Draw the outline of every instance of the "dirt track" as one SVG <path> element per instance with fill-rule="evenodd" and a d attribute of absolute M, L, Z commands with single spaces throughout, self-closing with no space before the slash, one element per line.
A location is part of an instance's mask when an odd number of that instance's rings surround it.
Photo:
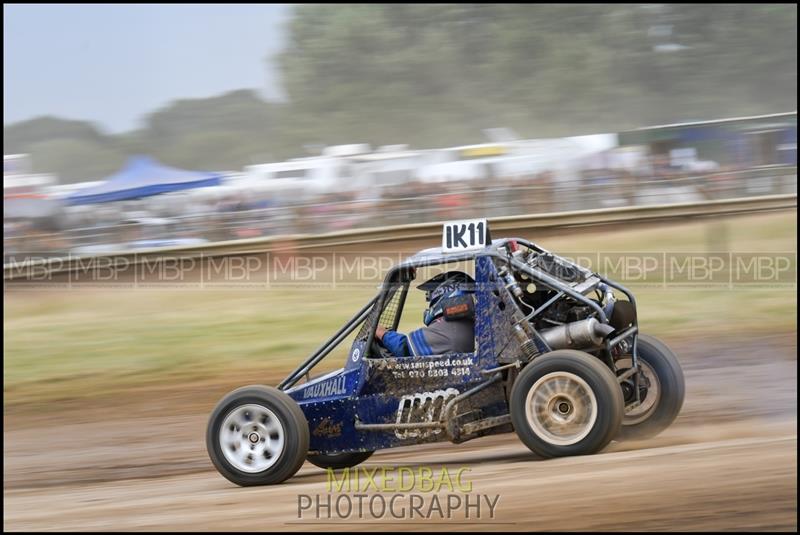
<path fill-rule="evenodd" d="M 295 477 L 281 486 L 241 489 L 227 482 L 211 468 L 203 442 L 207 415 L 222 393 L 251 380 L 229 377 L 224 384 L 192 385 L 181 390 L 140 392 L 121 399 L 94 400 L 91 406 L 6 410 L 4 434 L 4 530 L 338 530 L 384 529 L 577 530 L 797 530 L 796 333 L 716 341 L 666 340 L 680 356 L 687 379 L 687 399 L 680 417 L 670 429 L 653 440 L 636 443 L 614 443 L 599 455 L 543 461 L 535 458 L 512 434 L 485 438 L 459 445 L 444 444 L 379 452 L 366 463 L 367 467 L 387 466 L 467 468 L 473 495 L 499 495 L 494 518 L 466 519 L 463 509 L 454 511 L 451 520 L 399 520 L 386 513 L 383 520 L 350 518 L 315 518 L 312 510 L 298 520 L 298 495 L 328 496 L 326 473 L 307 463 Z"/>

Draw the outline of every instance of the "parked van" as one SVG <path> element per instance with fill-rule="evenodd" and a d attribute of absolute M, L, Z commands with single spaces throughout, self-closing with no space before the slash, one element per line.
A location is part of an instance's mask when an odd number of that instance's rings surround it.
<path fill-rule="evenodd" d="M 330 147 L 326 148 L 320 156 L 297 158 L 282 162 L 245 166 L 245 176 L 239 184 L 273 196 L 273 200 L 282 204 L 292 204 L 301 203 L 319 196 L 356 186 L 352 183 L 353 171 L 349 157 L 369 152 L 369 145 L 358 144 Z"/>

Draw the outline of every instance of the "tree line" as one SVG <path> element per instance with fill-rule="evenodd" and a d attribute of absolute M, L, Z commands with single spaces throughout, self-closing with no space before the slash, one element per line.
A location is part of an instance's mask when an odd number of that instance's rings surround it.
<path fill-rule="evenodd" d="M 285 50 L 277 59 L 289 102 L 266 102 L 253 90 L 241 90 L 210 98 L 177 100 L 145 116 L 139 129 L 114 136 L 89 122 L 43 117 L 4 126 L 4 153 L 31 153 L 36 172 L 56 172 L 64 182 L 98 179 L 115 171 L 132 154 L 148 153 L 168 164 L 198 170 L 239 170 L 245 165 L 307 155 L 312 146 L 364 142 L 374 145 L 404 143 L 414 148 L 430 148 L 486 141 L 482 129 L 506 125 L 527 138 L 614 132 L 646 125 L 796 110 L 797 85 L 797 5 L 742 5 L 408 4 L 363 4 L 359 5 L 301 5 L 295 9 Z"/>

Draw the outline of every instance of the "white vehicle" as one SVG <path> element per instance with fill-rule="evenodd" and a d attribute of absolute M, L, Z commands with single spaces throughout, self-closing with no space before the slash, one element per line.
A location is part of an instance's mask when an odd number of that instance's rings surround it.
<path fill-rule="evenodd" d="M 416 180 L 416 170 L 424 164 L 427 151 L 409 151 L 405 145 L 384 146 L 372 153 L 368 145 L 359 144 L 328 147 L 321 156 L 295 159 L 284 162 L 247 166 L 242 179 L 235 184 L 239 187 L 263 194 L 268 194 L 278 203 L 295 203 L 314 199 L 326 194 L 343 192 L 352 193 L 368 192 L 381 187 L 401 185 Z"/>
<path fill-rule="evenodd" d="M 341 150 L 342 146 L 329 148 L 320 156 L 294 159 L 283 162 L 245 166 L 245 176 L 236 186 L 271 195 L 275 201 L 282 203 L 293 203 L 302 202 L 318 196 L 357 186 L 351 182 L 353 174 L 350 163 L 346 155 L 351 155 L 369 152 L 369 145 L 350 145 L 350 151 Z"/>
<path fill-rule="evenodd" d="M 548 158 L 543 155 L 529 155 L 525 156 L 501 156 L 464 160 L 433 164 L 420 168 L 416 175 L 420 181 L 428 183 L 437 183 L 455 181 L 469 181 L 474 180 L 491 181 L 498 178 L 514 179 L 528 177 L 554 168 L 554 163 Z"/>
<path fill-rule="evenodd" d="M 521 179 L 530 178 L 542 172 L 552 171 L 562 178 L 567 179 L 574 173 L 578 158 L 615 142 L 615 140 L 582 139 L 599 137 L 597 136 L 582 136 L 582 138 L 531 140 L 522 140 L 471 145 L 436 150 L 431 162 L 418 170 L 416 176 L 420 181 L 428 183 L 441 183 L 453 181 L 479 181 L 490 182 L 496 179 Z"/>
<path fill-rule="evenodd" d="M 409 183 L 416 179 L 416 170 L 424 164 L 427 155 L 426 151 L 409 151 L 405 145 L 382 147 L 373 153 L 353 156 L 349 159 L 355 185 L 361 188 L 375 188 L 397 186 Z"/>

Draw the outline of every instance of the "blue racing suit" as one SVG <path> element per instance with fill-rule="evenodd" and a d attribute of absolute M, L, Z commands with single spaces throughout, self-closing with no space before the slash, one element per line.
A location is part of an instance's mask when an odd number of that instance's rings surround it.
<path fill-rule="evenodd" d="M 429 325 L 413 331 L 408 336 L 391 330 L 386 331 L 382 339 L 382 344 L 396 357 L 431 355 L 437 355 L 456 352 L 463 353 L 474 351 L 474 322 L 471 318 L 452 321 L 448 321 L 440 317 Z"/>

